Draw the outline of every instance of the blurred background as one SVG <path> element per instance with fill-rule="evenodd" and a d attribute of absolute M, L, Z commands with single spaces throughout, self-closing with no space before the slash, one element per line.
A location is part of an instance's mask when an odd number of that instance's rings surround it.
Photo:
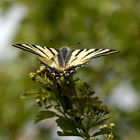
<path fill-rule="evenodd" d="M 39 108 L 36 104 L 33 99 L 22 99 L 21 96 L 24 90 L 29 89 L 33 89 L 37 86 L 28 76 L 30 72 L 34 72 L 39 68 L 39 63 L 34 55 L 17 49 L 12 47 L 12 44 L 19 43 L 26 43 L 42 45 L 49 47 L 59 48 L 63 45 L 66 45 L 73 49 L 84 48 L 107 48 L 119 50 L 121 53 L 114 55 L 95 59 L 87 66 L 78 70 L 76 75 L 91 85 L 95 91 L 97 96 L 110 108 L 112 120 L 110 120 L 116 124 L 116 140 L 140 140 L 140 60 L 140 0 L 58 0 L 0 0 L 0 140 L 80 140 L 80 138 L 70 137 L 60 137 L 56 135 L 57 127 L 54 120 L 43 121 L 37 124 L 33 124 L 34 117 Z M 51 39 L 53 43 L 50 42 Z"/>

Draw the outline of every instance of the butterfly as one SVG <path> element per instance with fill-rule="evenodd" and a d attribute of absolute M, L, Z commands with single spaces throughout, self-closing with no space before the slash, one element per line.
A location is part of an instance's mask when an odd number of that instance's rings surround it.
<path fill-rule="evenodd" d="M 43 46 L 27 44 L 15 44 L 13 46 L 29 52 L 30 52 L 39 56 L 39 60 L 45 67 L 47 69 L 53 74 L 57 77 L 60 77 L 64 75 L 68 75 L 68 76 L 78 68 L 88 63 L 91 59 L 102 56 L 113 54 L 119 52 L 117 50 L 107 49 L 102 48 L 98 49 L 99 48 L 87 49 L 80 49 L 72 50 L 68 47 L 65 46 L 58 49 L 51 48 Z"/>

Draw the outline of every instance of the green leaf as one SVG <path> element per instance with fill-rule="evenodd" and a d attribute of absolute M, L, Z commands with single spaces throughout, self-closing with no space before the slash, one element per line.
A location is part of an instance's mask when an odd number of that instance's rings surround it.
<path fill-rule="evenodd" d="M 62 117 L 58 119 L 57 118 L 56 122 L 59 127 L 64 131 L 67 131 L 72 132 L 77 134 L 78 133 L 77 128 L 74 122 L 73 121 L 73 120 L 66 118 L 62 118 Z"/>
<path fill-rule="evenodd" d="M 109 118 L 110 120 L 109 116 L 108 118 L 105 118 L 94 123 L 91 127 L 92 127 L 104 124 Z"/>
<path fill-rule="evenodd" d="M 78 136 L 82 137 L 83 136 L 79 134 L 81 133 L 77 133 L 65 131 L 61 132 L 63 131 L 57 131 L 57 134 L 60 136 Z"/>
<path fill-rule="evenodd" d="M 36 89 L 33 89 L 29 90 L 25 90 L 22 95 L 21 98 L 35 97 L 37 97 L 39 95 L 40 91 L 41 90 Z"/>
<path fill-rule="evenodd" d="M 97 136 L 102 135 L 107 133 L 103 131 L 99 131 L 95 133 L 91 136 L 95 136 L 93 137 Z"/>
<path fill-rule="evenodd" d="M 92 136 L 95 136 L 93 137 L 106 134 L 110 134 L 111 133 L 111 129 L 107 128 L 109 129 L 101 130 L 99 131 L 94 133 Z"/>
<path fill-rule="evenodd" d="M 58 116 L 55 112 L 43 110 L 39 112 L 38 112 L 35 119 L 35 123 L 39 123 L 38 122 L 43 120 L 46 119 L 53 118 L 54 117 L 58 117 Z"/>

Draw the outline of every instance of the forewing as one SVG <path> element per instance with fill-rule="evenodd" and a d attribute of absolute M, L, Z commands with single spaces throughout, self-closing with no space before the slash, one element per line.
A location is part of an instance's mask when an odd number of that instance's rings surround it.
<path fill-rule="evenodd" d="M 44 46 L 35 45 L 27 44 L 17 44 L 13 45 L 13 46 L 21 49 L 35 54 L 43 58 L 47 58 L 45 59 L 49 60 L 54 57 L 58 55 L 58 51 L 57 50 L 53 48 L 49 48 Z"/>
<path fill-rule="evenodd" d="M 118 51 L 109 49 L 77 49 L 79 50 L 75 50 L 73 51 L 68 64 L 68 67 L 79 66 L 84 64 L 88 62 L 93 58 L 99 57 L 102 56 L 109 55 L 115 53 L 119 52 Z"/>
<path fill-rule="evenodd" d="M 53 48 L 49 48 L 44 46 L 35 45 L 27 44 L 17 44 L 13 45 L 13 46 L 29 52 L 30 52 L 39 56 L 39 61 L 43 64 L 48 68 L 51 70 L 57 71 L 58 67 L 59 67 L 58 64 L 59 66 L 58 61 L 58 52 L 57 50 Z"/>

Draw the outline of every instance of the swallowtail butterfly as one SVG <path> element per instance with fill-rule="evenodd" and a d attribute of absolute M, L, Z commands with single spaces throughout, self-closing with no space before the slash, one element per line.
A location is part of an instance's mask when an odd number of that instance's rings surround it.
<path fill-rule="evenodd" d="M 39 60 L 46 68 L 47 69 L 51 71 L 51 73 L 55 74 L 56 77 L 60 77 L 64 75 L 68 75 L 76 70 L 77 68 L 82 66 L 88 63 L 91 59 L 102 56 L 113 54 L 118 52 L 118 51 L 110 49 L 105 49 L 101 48 L 99 49 L 95 48 L 91 49 L 80 49 L 72 50 L 69 48 L 65 46 L 58 49 L 50 48 L 43 46 L 27 44 L 15 44 L 13 46 L 21 49 L 35 54 L 39 56 Z"/>

